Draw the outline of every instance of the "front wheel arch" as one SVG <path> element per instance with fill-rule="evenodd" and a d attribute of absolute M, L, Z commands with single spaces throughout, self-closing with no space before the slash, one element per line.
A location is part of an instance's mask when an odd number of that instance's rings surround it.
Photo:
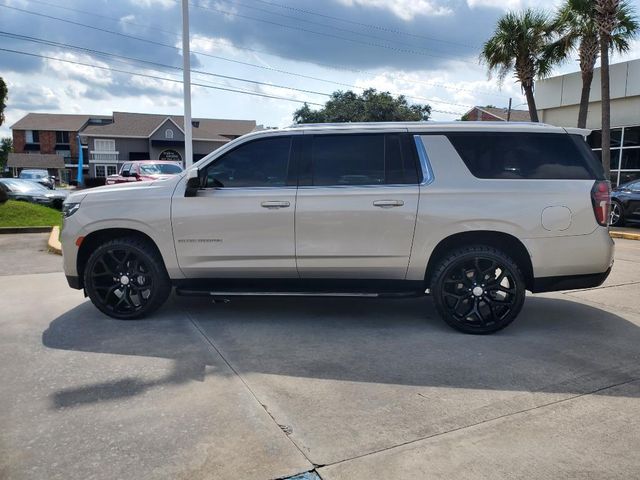
<path fill-rule="evenodd" d="M 166 266 L 164 263 L 163 257 L 155 241 L 148 235 L 138 230 L 122 228 L 109 228 L 92 232 L 85 237 L 81 244 L 77 255 L 76 266 L 76 270 L 81 283 L 80 287 L 84 288 L 84 270 L 88 260 L 94 250 L 106 242 L 118 238 L 127 237 L 134 238 L 144 242 L 152 248 L 162 262 L 162 267 L 166 270 Z"/>

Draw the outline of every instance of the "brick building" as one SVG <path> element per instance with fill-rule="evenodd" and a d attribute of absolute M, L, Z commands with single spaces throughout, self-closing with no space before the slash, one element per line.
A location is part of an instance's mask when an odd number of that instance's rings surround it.
<path fill-rule="evenodd" d="M 83 150 L 83 175 L 90 177 L 104 177 L 116 172 L 124 161 L 151 159 L 183 160 L 184 146 L 183 117 L 178 116 L 124 112 L 115 112 L 110 116 L 52 114 L 30 113 L 12 126 L 14 150 L 9 156 L 7 165 L 16 177 L 22 169 L 29 168 L 47 169 L 49 173 L 67 182 L 77 179 L 78 159 L 78 136 Z M 256 122 L 251 120 L 206 119 L 193 119 L 193 156 L 195 161 L 203 157 L 231 140 L 256 129 Z"/>
<path fill-rule="evenodd" d="M 14 152 L 9 155 L 7 165 L 16 177 L 22 169 L 29 168 L 47 169 L 50 174 L 67 181 L 77 176 L 78 160 L 78 133 L 92 121 L 99 122 L 110 117 L 82 115 L 50 114 L 29 113 L 12 126 Z M 88 167 L 84 167 L 84 172 L 88 174 Z"/>

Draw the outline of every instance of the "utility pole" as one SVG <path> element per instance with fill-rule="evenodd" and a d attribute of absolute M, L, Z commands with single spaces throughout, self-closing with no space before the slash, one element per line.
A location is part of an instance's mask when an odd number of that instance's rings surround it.
<path fill-rule="evenodd" d="M 507 116 L 507 122 L 511 122 L 510 121 L 512 106 L 512 99 L 510 96 L 508 109 Z"/>
<path fill-rule="evenodd" d="M 185 168 L 191 167 L 193 160 L 192 128 L 191 107 L 191 84 L 190 61 L 190 45 L 189 22 L 189 0 L 182 0 L 182 19 L 183 23 L 182 28 L 183 81 L 184 105 L 184 118 L 185 156 L 184 160 Z"/>

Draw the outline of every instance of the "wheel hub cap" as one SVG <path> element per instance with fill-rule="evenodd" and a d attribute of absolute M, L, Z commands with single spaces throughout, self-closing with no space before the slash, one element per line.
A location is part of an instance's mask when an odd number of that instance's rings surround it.
<path fill-rule="evenodd" d="M 120 279 L 120 283 L 123 285 L 128 285 L 130 282 L 130 280 L 128 276 L 126 275 L 122 275 Z"/>
<path fill-rule="evenodd" d="M 472 291 L 473 295 L 477 297 L 481 297 L 483 295 L 484 291 L 482 287 L 478 286 L 475 286 Z"/>

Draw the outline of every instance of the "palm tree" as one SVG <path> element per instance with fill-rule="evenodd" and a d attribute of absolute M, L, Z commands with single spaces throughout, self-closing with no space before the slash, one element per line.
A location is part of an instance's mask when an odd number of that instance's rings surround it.
<path fill-rule="evenodd" d="M 582 78 L 582 87 L 580 105 L 577 124 L 578 128 L 585 128 L 587 119 L 589 99 L 595 64 L 600 53 L 600 39 L 596 7 L 594 0 L 566 0 L 557 15 L 556 20 L 557 27 L 562 37 L 561 41 L 566 51 L 577 50 Z M 629 41 L 636 35 L 640 27 L 629 4 L 623 1 L 616 12 L 617 24 L 610 37 L 610 47 L 614 50 L 621 53 L 628 51 L 630 47 Z"/>
<path fill-rule="evenodd" d="M 602 161 L 606 176 L 609 178 L 610 172 L 610 97 L 609 74 L 609 50 L 612 43 L 613 36 L 620 26 L 619 13 L 620 9 L 626 6 L 625 2 L 618 0 L 595 0 L 596 20 L 600 37 L 601 75 L 602 128 Z"/>
<path fill-rule="evenodd" d="M 492 37 L 484 44 L 480 57 L 482 62 L 488 66 L 490 75 L 496 71 L 501 83 L 510 71 L 515 70 L 515 76 L 525 94 L 531 119 L 534 123 L 539 121 L 534 97 L 534 82 L 536 78 L 543 78 L 549 74 L 553 66 L 562 58 L 558 46 L 554 41 L 556 33 L 554 24 L 545 12 L 528 9 L 521 12 L 509 12 L 500 18 Z"/>

